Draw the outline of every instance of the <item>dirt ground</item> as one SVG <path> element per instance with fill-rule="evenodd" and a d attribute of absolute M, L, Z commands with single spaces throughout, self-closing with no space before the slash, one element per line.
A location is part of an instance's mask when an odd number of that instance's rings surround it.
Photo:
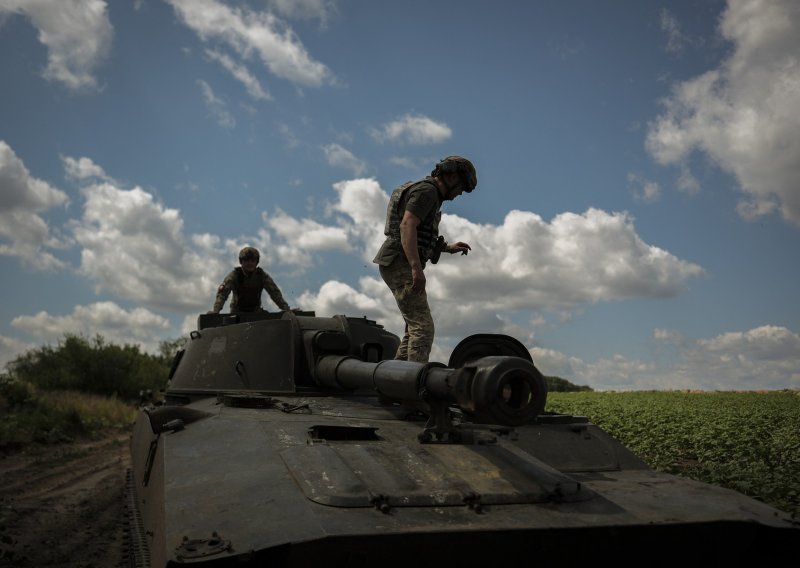
<path fill-rule="evenodd" d="M 124 434 L 89 443 L 64 444 L 4 457 L 0 455 L 0 566 L 88 568 L 122 568 L 125 533 L 124 487 L 126 470 L 129 466 L 129 436 Z"/>

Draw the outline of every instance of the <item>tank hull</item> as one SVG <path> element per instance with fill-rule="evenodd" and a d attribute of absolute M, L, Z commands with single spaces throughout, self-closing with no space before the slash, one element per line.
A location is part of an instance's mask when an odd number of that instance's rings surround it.
<path fill-rule="evenodd" d="M 739 564 L 749 553 L 776 558 L 796 545 L 800 532 L 785 514 L 732 491 L 653 471 L 596 426 L 582 421 L 516 427 L 513 440 L 501 434 L 493 445 L 420 445 L 416 439 L 421 423 L 400 421 L 373 399 L 282 398 L 280 408 L 252 409 L 227 406 L 210 397 L 189 406 L 209 415 L 185 426 L 183 430 L 153 434 L 146 412 L 137 421 L 133 452 L 134 487 L 142 516 L 152 567 L 183 563 L 308 566 L 324 557 L 333 565 L 454 561 L 473 567 L 522 554 L 543 560 L 589 560 L 602 551 L 657 553 L 656 565 L 692 555 Z M 327 428 L 355 429 L 353 438 L 372 431 L 370 440 L 314 438 Z M 577 483 L 558 495 L 563 479 L 549 480 L 549 468 L 536 475 L 538 461 Z M 527 484 L 518 478 L 531 472 L 541 479 Z M 282 412 L 283 408 L 307 408 L 312 413 Z M 216 548 L 208 544 L 215 539 L 222 543 Z"/>
<path fill-rule="evenodd" d="M 603 430 L 581 417 L 529 413 L 545 407 L 540 374 L 520 344 L 495 336 L 474 336 L 455 349 L 457 364 L 406 364 L 388 361 L 399 340 L 368 319 L 285 315 L 279 317 L 201 320 L 185 352 L 176 358 L 164 406 L 141 409 L 131 440 L 132 470 L 129 479 L 132 566 L 405 566 L 412 565 L 493 566 L 530 559 L 530 564 L 569 566 L 601 561 L 625 565 L 673 566 L 687 561 L 729 566 L 780 565 L 795 554 L 800 528 L 788 515 L 736 492 L 654 471 Z"/>

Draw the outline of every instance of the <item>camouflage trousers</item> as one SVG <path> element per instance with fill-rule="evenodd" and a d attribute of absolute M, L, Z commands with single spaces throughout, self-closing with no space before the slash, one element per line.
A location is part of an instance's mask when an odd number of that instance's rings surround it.
<path fill-rule="evenodd" d="M 428 362 L 434 337 L 434 324 L 427 298 L 426 292 L 416 293 L 412 291 L 412 278 L 411 269 L 404 257 L 399 256 L 388 266 L 379 265 L 380 274 L 392 292 L 405 322 L 405 333 L 396 354 L 395 359 L 419 362 Z"/>

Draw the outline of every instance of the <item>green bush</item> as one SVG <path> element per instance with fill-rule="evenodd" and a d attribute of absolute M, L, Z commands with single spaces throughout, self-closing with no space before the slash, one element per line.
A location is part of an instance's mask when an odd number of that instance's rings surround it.
<path fill-rule="evenodd" d="M 162 343 L 162 352 L 158 355 L 145 354 L 135 345 L 120 346 L 108 343 L 99 335 L 92 340 L 76 335 L 67 335 L 57 347 L 45 346 L 33 349 L 19 356 L 8 364 L 3 380 L 18 386 L 8 388 L 22 389 L 19 385 L 30 384 L 42 390 L 72 390 L 109 396 L 116 396 L 127 401 L 137 401 L 140 391 L 149 390 L 156 392 L 166 384 L 171 360 L 167 350 L 179 346 L 180 340 Z"/>
<path fill-rule="evenodd" d="M 160 345 L 159 354 L 153 355 L 141 351 L 138 346 L 109 344 L 99 335 L 92 340 L 76 335 L 67 335 L 56 347 L 44 346 L 30 350 L 8 363 L 5 372 L 0 377 L 0 412 L 4 418 L 0 421 L 0 452 L 16 451 L 32 443 L 49 443 L 88 437 L 113 429 L 130 426 L 134 415 L 134 402 L 138 402 L 141 391 L 158 392 L 166 383 L 174 352 L 183 344 L 184 340 L 165 341 Z"/>

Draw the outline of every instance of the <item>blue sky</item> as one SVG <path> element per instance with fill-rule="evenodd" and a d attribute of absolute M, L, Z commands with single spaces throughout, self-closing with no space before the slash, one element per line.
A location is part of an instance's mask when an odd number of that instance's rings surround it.
<path fill-rule="evenodd" d="M 0 291 L 0 365 L 26 350 L 77 333 L 155 349 L 159 341 L 189 333 L 198 314 L 210 309 L 216 288 L 246 243 L 262 250 L 262 263 L 293 307 L 376 319 L 398 334 L 403 328 L 394 304 L 371 259 L 380 244 L 387 197 L 398 184 L 425 176 L 441 157 L 459 153 L 474 161 L 479 188 L 445 205 L 441 232 L 474 247 L 469 256 L 448 256 L 425 272 L 438 333 L 431 358 L 445 361 L 457 341 L 472 333 L 509 333 L 527 345 L 541 371 L 600 389 L 800 389 L 800 4 L 792 0 L 643 2 L 523 1 L 211 0 L 0 0 Z"/>

